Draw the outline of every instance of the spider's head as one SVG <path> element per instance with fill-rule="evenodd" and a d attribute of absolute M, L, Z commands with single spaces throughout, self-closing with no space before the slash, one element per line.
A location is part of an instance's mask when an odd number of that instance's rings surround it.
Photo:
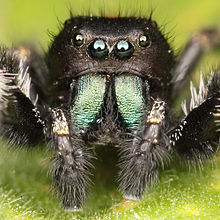
<path fill-rule="evenodd" d="M 163 97 L 169 94 L 169 84 L 171 76 L 170 72 L 174 64 L 174 58 L 173 53 L 164 37 L 160 32 L 155 22 L 150 19 L 138 18 L 120 18 L 92 17 L 75 17 L 66 21 L 63 29 L 55 39 L 49 51 L 48 61 L 51 78 L 51 83 L 50 94 L 52 98 L 51 103 L 59 106 L 65 103 L 70 114 L 72 123 L 81 128 L 94 128 L 96 124 L 101 130 L 108 132 L 109 128 L 113 131 L 115 127 L 121 126 L 132 129 L 137 129 L 141 121 L 143 115 L 145 117 L 151 106 L 150 97 Z"/>
<path fill-rule="evenodd" d="M 78 76 L 90 73 L 102 73 L 110 76 L 115 74 L 128 73 L 139 76 L 143 78 L 151 81 L 155 90 L 160 89 L 159 87 L 166 87 L 170 80 L 170 71 L 174 63 L 174 58 L 173 53 L 164 37 L 160 32 L 155 22 L 150 19 L 142 18 L 117 18 L 95 17 L 73 17 L 65 22 L 63 29 L 56 38 L 50 49 L 49 56 L 49 62 L 50 70 L 54 78 L 52 81 L 65 77 L 74 78 Z"/>

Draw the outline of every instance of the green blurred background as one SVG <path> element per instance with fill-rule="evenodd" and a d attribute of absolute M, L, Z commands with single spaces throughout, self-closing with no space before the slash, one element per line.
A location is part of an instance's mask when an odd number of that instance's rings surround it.
<path fill-rule="evenodd" d="M 218 26 L 220 18 L 220 5 L 219 0 L 181 0 L 179 1 L 171 0 L 108 0 L 41 0 L 0 0 L 0 42 L 9 46 L 25 40 L 34 41 L 46 50 L 51 41 L 47 32 L 58 33 L 59 27 L 60 27 L 59 22 L 64 22 L 69 16 L 69 9 L 71 9 L 75 15 L 84 15 L 90 12 L 94 14 L 99 14 L 100 10 L 104 10 L 108 14 L 117 14 L 119 7 L 124 15 L 130 13 L 145 16 L 153 9 L 153 18 L 165 29 L 165 33 L 169 32 L 169 36 L 173 36 L 172 41 L 173 47 L 179 51 L 184 45 L 194 31 L 206 27 Z M 219 61 L 218 56 L 220 54 L 212 53 L 203 61 L 205 65 L 196 69 L 198 70 L 202 69 L 204 72 L 208 70 Z"/>
<path fill-rule="evenodd" d="M 121 204 L 122 197 L 117 190 L 117 184 L 109 180 L 101 170 L 96 176 L 96 183 L 93 187 L 88 201 L 85 206 L 84 212 L 78 214 L 64 213 L 57 200 L 50 191 L 51 177 L 47 175 L 49 154 L 42 149 L 34 150 L 30 153 L 24 151 L 9 152 L 3 148 L 0 152 L 0 219 L 186 219 L 217 219 L 220 215 L 220 184 L 219 159 L 214 160 L 211 167 L 209 163 L 203 172 L 196 171 L 189 173 L 186 169 L 175 164 L 162 171 L 160 179 L 161 184 L 151 190 L 144 200 L 139 203 Z M 174 37 L 169 40 L 177 52 L 181 50 L 194 31 L 206 27 L 213 27 L 220 26 L 220 0 L 151 0 L 123 0 L 119 1 L 113 0 L 76 0 L 72 1 L 58 0 L 0 0 L 0 43 L 9 46 L 25 41 L 32 41 L 46 49 L 50 42 L 48 32 L 58 33 L 60 27 L 59 22 L 64 22 L 69 16 L 69 8 L 76 15 L 86 15 L 89 11 L 98 15 L 101 9 L 108 14 L 117 14 L 119 8 L 125 14 L 148 15 L 153 8 L 153 17 L 167 34 Z M 214 50 L 207 53 L 198 67 L 194 79 L 198 82 L 199 71 L 210 72 L 211 68 L 219 65 L 219 51 Z M 0 145 L 7 145 L 3 140 Z"/>
<path fill-rule="evenodd" d="M 220 13 L 220 4 L 218 0 L 186 0 L 182 1 L 168 0 L 153 0 L 149 1 L 145 0 L 123 0 L 119 1 L 113 0 L 109 1 L 101 0 L 80 0 L 76 1 L 66 0 L 31 0 L 0 0 L 0 23 L 1 27 L 0 32 L 0 37 L 1 41 L 7 44 L 11 44 L 13 42 L 26 39 L 34 39 L 45 46 L 47 45 L 48 39 L 47 30 L 57 32 L 58 28 L 58 20 L 63 21 L 68 18 L 69 15 L 68 10 L 71 8 L 74 14 L 86 14 L 90 11 L 96 14 L 104 7 L 107 14 L 117 14 L 119 6 L 123 12 L 141 12 L 142 15 L 147 15 L 151 9 L 154 9 L 154 14 L 153 18 L 158 21 L 159 24 L 166 25 L 166 30 L 174 32 L 176 37 L 175 42 L 177 45 L 181 45 L 194 30 L 197 30 L 203 27 L 219 25 Z"/>

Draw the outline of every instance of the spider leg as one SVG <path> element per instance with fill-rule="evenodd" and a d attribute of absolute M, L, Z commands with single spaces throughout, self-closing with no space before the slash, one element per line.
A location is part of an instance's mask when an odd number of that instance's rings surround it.
<path fill-rule="evenodd" d="M 197 93 L 195 89 L 191 83 L 191 95 L 192 97 L 189 104 L 185 102 L 182 106 L 185 117 L 180 124 L 170 131 L 168 134 L 172 148 L 182 157 L 184 156 L 188 161 L 194 161 L 202 165 L 202 164 L 206 158 L 210 158 L 216 151 L 219 146 L 220 114 L 220 72 L 216 72 L 216 73 L 212 75 L 207 84 L 205 84 L 201 76 L 199 92 Z"/>
<path fill-rule="evenodd" d="M 88 167 L 91 165 L 88 161 L 88 154 L 84 148 L 76 144 L 73 144 L 70 135 L 69 127 L 64 112 L 60 109 L 56 108 L 51 110 L 53 120 L 51 129 L 53 146 L 54 146 L 57 153 L 55 160 L 54 159 L 55 165 L 54 182 L 59 191 L 60 196 L 64 207 L 66 211 L 78 211 L 85 199 L 87 194 L 87 186 L 89 181 L 88 174 Z"/>
<path fill-rule="evenodd" d="M 194 34 L 189 42 L 186 46 L 181 56 L 174 69 L 173 74 L 172 80 L 171 82 L 173 86 L 172 93 L 172 97 L 176 98 L 184 88 L 185 85 L 187 80 L 192 73 L 194 68 L 204 53 L 211 48 L 219 48 L 220 46 L 220 29 L 206 29 L 198 32 Z"/>
<path fill-rule="evenodd" d="M 158 172 L 158 167 L 169 161 L 169 156 L 168 149 L 166 149 L 167 143 L 165 132 L 165 102 L 158 99 L 156 99 L 153 104 L 152 108 L 148 115 L 143 133 L 140 138 L 134 138 L 131 145 L 126 148 L 122 154 L 122 169 L 120 173 L 120 181 L 121 179 L 120 188 L 123 193 L 126 199 L 136 200 L 140 200 L 147 189 L 157 180 Z"/>
<path fill-rule="evenodd" d="M 1 134 L 2 134 L 10 138 L 12 144 L 20 144 L 28 142 L 29 143 L 36 144 L 42 140 L 45 123 L 41 116 L 41 106 L 40 102 L 41 100 L 38 92 L 42 91 L 36 87 L 36 85 L 33 81 L 31 75 L 32 73 L 30 64 L 27 52 L 24 48 L 16 49 L 12 49 L 0 48 L 0 114 Z"/>
<path fill-rule="evenodd" d="M 69 132 L 69 129 L 65 115 L 61 109 L 51 109 L 44 105 L 44 97 L 46 89 L 46 82 L 47 72 L 46 65 L 34 51 L 23 47 L 18 49 L 10 49 L 2 48 L 0 51 L 0 123 L 2 126 L 1 134 L 5 135 L 11 139 L 12 144 L 23 144 L 27 142 L 33 145 L 44 139 L 44 134 L 48 140 L 52 140 L 51 145 L 56 153 L 55 160 L 55 168 L 54 181 L 59 190 L 61 199 L 66 210 L 71 211 L 79 210 L 86 196 L 86 192 L 88 180 L 87 169 L 89 163 L 87 159 L 88 155 L 82 147 L 77 145 L 72 144 Z"/>

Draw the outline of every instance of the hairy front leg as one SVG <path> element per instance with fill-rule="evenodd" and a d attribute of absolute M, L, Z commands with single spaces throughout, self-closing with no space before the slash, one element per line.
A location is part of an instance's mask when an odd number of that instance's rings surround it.
<path fill-rule="evenodd" d="M 52 136 L 52 144 L 54 149 L 56 153 L 54 162 L 55 166 L 54 180 L 55 184 L 58 189 L 61 200 L 66 211 L 79 211 L 87 195 L 88 181 L 89 183 L 88 173 L 88 169 L 90 165 L 89 161 L 89 156 L 86 150 L 82 147 L 76 144 L 71 138 L 68 124 L 64 112 L 60 109 L 56 108 L 51 110 L 52 120 L 52 126 L 51 130 Z"/>
<path fill-rule="evenodd" d="M 215 154 L 219 146 L 220 116 L 220 72 L 217 72 L 210 77 L 206 82 L 201 78 L 199 92 L 196 92 L 196 90 L 191 83 L 191 99 L 189 103 L 185 102 L 182 106 L 185 117 L 178 126 L 177 126 L 168 133 L 171 145 L 174 150 L 181 158 L 185 158 L 189 162 L 191 161 L 197 164 L 201 164 L 202 165 L 205 160 L 211 158 L 213 154 Z"/>
<path fill-rule="evenodd" d="M 122 169 L 120 173 L 120 188 L 124 195 L 125 199 L 136 200 L 140 200 L 147 189 L 156 182 L 158 175 L 158 167 L 169 161 L 169 155 L 167 147 L 167 141 L 165 133 L 165 102 L 158 99 L 154 101 L 152 108 L 147 117 L 145 126 L 143 134 L 139 137 L 135 137 L 130 145 L 125 147 L 122 154 L 122 164 L 121 162 Z"/>
<path fill-rule="evenodd" d="M 43 132 L 45 123 L 42 115 L 43 109 L 41 103 L 41 90 L 36 88 L 36 85 L 32 76 L 34 69 L 29 66 L 30 62 L 28 61 L 31 56 L 31 51 L 29 55 L 27 55 L 24 50 L 15 49 L 0 48 L 0 126 L 0 134 L 4 135 L 10 139 L 11 144 L 21 144 L 28 143 L 32 145 L 36 144 L 42 141 L 43 137 Z"/>

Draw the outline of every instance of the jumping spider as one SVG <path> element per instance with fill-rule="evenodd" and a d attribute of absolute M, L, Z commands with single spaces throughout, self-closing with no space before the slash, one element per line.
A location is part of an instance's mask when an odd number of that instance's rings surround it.
<path fill-rule="evenodd" d="M 44 137 L 54 152 L 54 182 L 59 192 L 63 205 L 66 210 L 72 211 L 80 209 L 87 195 L 89 169 L 92 155 L 89 149 L 93 146 L 102 145 L 117 146 L 121 149 L 120 172 L 120 189 L 126 199 L 135 200 L 140 200 L 145 192 L 156 180 L 158 176 L 158 168 L 169 162 L 171 157 L 176 154 L 185 159 L 197 163 L 201 163 L 215 153 L 219 145 L 220 111 L 220 75 L 218 70 L 206 80 L 201 79 L 199 92 L 191 85 L 191 99 L 182 105 L 183 111 L 181 117 L 175 117 L 171 110 L 173 101 L 180 95 L 186 81 L 201 55 L 209 46 L 219 46 L 220 40 L 220 31 L 214 29 L 201 31 L 192 37 L 178 61 L 166 39 L 161 33 L 155 21 L 150 18 L 128 17 L 72 17 L 65 22 L 62 30 L 55 38 L 46 55 L 43 59 L 33 47 L 21 46 L 11 49 L 1 48 L 0 57 L 0 120 L 2 128 L 2 134 L 18 144 L 27 143 L 37 144 Z"/>

